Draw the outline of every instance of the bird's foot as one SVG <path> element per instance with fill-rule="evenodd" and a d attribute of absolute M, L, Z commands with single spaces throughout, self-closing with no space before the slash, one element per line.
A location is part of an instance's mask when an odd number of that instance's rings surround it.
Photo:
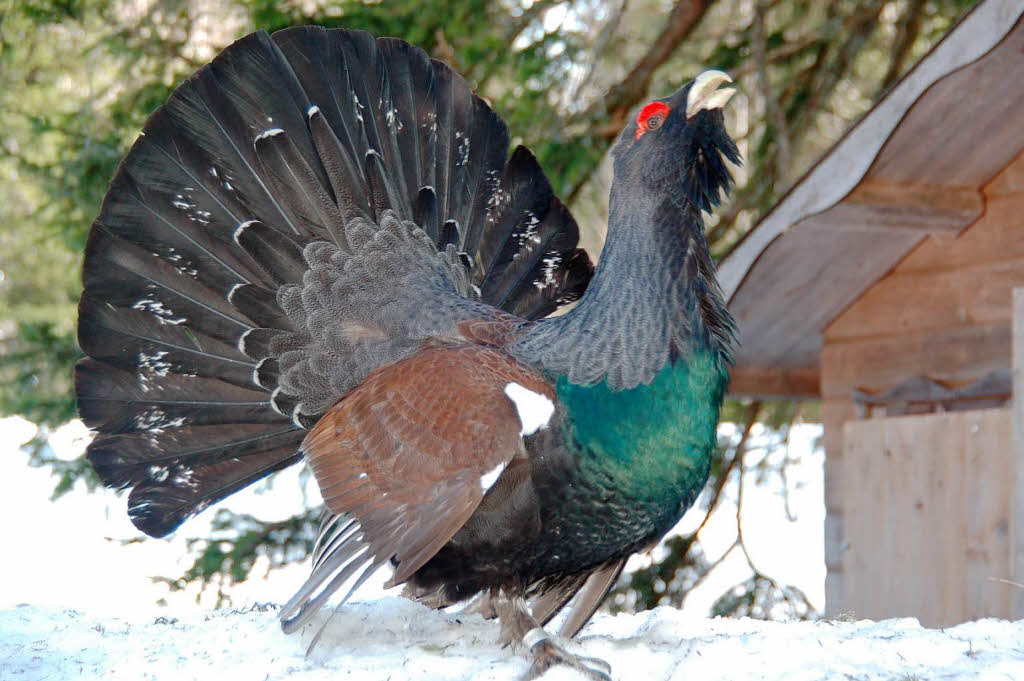
<path fill-rule="evenodd" d="M 534 661 L 522 681 L 531 681 L 538 678 L 553 666 L 562 665 L 575 669 L 587 678 L 593 681 L 612 681 L 610 664 L 601 659 L 576 655 L 569 652 L 555 642 L 547 632 L 538 627 L 529 631 L 523 638 L 523 642 L 534 657 Z"/>

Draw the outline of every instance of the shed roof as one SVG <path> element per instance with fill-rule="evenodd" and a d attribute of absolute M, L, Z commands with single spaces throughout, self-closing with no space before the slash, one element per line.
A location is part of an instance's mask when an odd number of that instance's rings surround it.
<path fill-rule="evenodd" d="M 981 188 L 1024 149 L 1024 7 L 1019 0 L 984 0 L 959 23 L 789 191 L 719 266 L 719 278 L 739 325 L 743 344 L 737 355 L 737 370 L 759 376 L 771 371 L 817 371 L 825 327 L 856 298 L 891 269 L 926 236 L 935 233 L 958 233 L 985 211 Z M 760 392 L 753 383 L 742 381 L 732 389 L 739 394 Z M 787 393 L 784 381 L 768 392 Z M 792 393 L 806 392 L 806 381 Z"/>

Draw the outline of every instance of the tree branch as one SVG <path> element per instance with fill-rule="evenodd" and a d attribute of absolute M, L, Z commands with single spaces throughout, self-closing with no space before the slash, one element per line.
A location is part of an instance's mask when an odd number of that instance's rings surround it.
<path fill-rule="evenodd" d="M 807 99 L 803 101 L 799 110 L 791 121 L 793 129 L 804 130 L 830 97 L 851 66 L 856 57 L 860 53 L 877 24 L 879 15 L 886 4 L 878 0 L 871 1 L 857 4 L 856 10 L 844 21 L 840 34 L 847 36 L 846 40 L 841 44 L 834 59 L 830 60 L 822 58 L 815 66 L 811 76 Z"/>
<path fill-rule="evenodd" d="M 592 52 L 593 56 L 585 74 L 575 85 L 566 99 L 567 102 L 573 102 L 591 79 L 596 69 L 599 58 L 615 36 L 622 18 L 627 8 L 629 0 L 621 0 L 620 4 L 602 28 L 600 32 L 600 39 Z"/>
<path fill-rule="evenodd" d="M 611 87 L 604 98 L 595 102 L 584 112 L 583 117 L 592 119 L 608 117 L 607 125 L 602 126 L 600 135 L 613 138 L 621 128 L 627 114 L 647 93 L 653 74 L 673 53 L 704 15 L 713 0 L 677 0 L 668 16 L 665 26 L 646 52 L 623 79 Z"/>
<path fill-rule="evenodd" d="M 715 508 L 732 471 L 741 460 L 746 451 L 751 430 L 760 413 L 761 402 L 753 402 L 748 409 L 747 418 L 740 438 L 735 449 L 735 453 L 729 463 L 719 476 L 714 487 L 711 500 L 708 506 L 708 512 L 699 527 L 691 535 L 696 538 L 709 520 Z"/>
<path fill-rule="evenodd" d="M 646 96 L 654 73 L 673 53 L 703 17 L 713 0 L 677 0 L 668 16 L 665 26 L 644 55 L 623 79 L 611 87 L 604 97 L 595 101 L 582 112 L 570 119 L 570 126 L 585 121 L 585 128 L 591 132 L 586 137 L 591 140 L 590 144 L 602 153 L 609 147 L 623 127 L 629 111 Z M 580 175 L 572 184 L 564 199 L 567 204 L 572 204 L 592 174 L 592 170 Z"/>
<path fill-rule="evenodd" d="M 764 58 L 764 63 L 769 64 L 781 61 L 800 53 L 815 45 L 823 45 L 824 37 L 821 32 L 816 32 L 797 40 L 790 41 L 766 52 Z M 758 64 L 752 61 L 748 61 L 729 71 L 735 80 L 750 74 L 757 70 Z"/>
<path fill-rule="evenodd" d="M 787 427 L 784 442 L 786 454 L 779 472 L 782 479 L 783 487 L 784 508 L 787 520 L 794 523 L 797 519 L 796 515 L 792 511 L 789 486 L 788 471 L 789 465 L 795 461 L 790 458 L 791 444 L 791 438 L 793 427 L 802 421 L 803 403 L 797 402 Z"/>
<path fill-rule="evenodd" d="M 890 52 L 890 61 L 888 69 L 882 81 L 881 88 L 884 92 L 899 78 L 903 71 L 913 45 L 919 36 L 922 26 L 923 11 L 926 0 L 909 0 L 907 7 L 897 23 L 897 33 Z"/>
<path fill-rule="evenodd" d="M 751 28 L 752 40 L 752 57 L 756 66 L 757 79 L 764 103 L 766 117 L 772 132 L 776 148 L 775 161 L 776 169 L 775 176 L 778 181 L 784 178 L 790 165 L 790 136 L 786 118 L 772 90 L 767 71 L 764 19 L 765 10 L 761 2 L 755 3 L 753 20 Z"/>
<path fill-rule="evenodd" d="M 794 605 L 798 603 L 802 604 L 809 612 L 813 610 L 813 606 L 802 591 L 794 587 L 781 584 L 777 580 L 758 569 L 749 553 L 744 540 L 742 524 L 742 515 L 744 491 L 745 464 L 742 457 L 739 462 L 739 484 L 736 514 L 737 538 L 736 542 L 741 550 L 748 565 L 753 572 L 755 580 L 759 579 L 764 581 L 779 592 L 786 601 Z M 751 404 L 749 413 L 753 416 L 756 410 L 760 409 L 760 403 L 756 402 Z"/>

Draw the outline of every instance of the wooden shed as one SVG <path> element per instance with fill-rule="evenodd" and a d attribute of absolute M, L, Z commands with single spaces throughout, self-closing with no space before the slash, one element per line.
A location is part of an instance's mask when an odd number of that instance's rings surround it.
<path fill-rule="evenodd" d="M 1024 368 L 1024 5 L 1020 0 L 984 0 L 945 36 L 772 210 L 720 265 L 720 276 L 743 337 L 731 390 L 737 396 L 822 399 L 826 456 L 826 612 L 872 618 L 912 616 L 933 627 L 984 617 L 1024 618 L 1024 380 L 1017 376 Z"/>

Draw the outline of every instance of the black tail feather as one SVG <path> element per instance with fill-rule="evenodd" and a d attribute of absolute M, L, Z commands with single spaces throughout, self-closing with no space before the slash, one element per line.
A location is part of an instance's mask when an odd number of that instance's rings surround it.
<path fill-rule="evenodd" d="M 303 257 L 302 247 L 286 235 L 276 231 L 256 220 L 243 222 L 235 231 L 233 236 L 235 241 L 252 259 L 254 263 L 274 281 L 275 289 L 284 284 L 301 282 L 307 267 Z"/>
<path fill-rule="evenodd" d="M 98 301 L 87 295 L 80 300 L 79 343 L 83 350 L 92 357 L 112 366 L 127 370 L 137 370 L 142 384 L 147 385 L 168 375 L 194 376 L 216 378 L 238 386 L 250 387 L 255 363 L 236 348 L 200 333 L 185 324 L 166 323 L 162 318 L 143 310 L 119 308 Z"/>
<path fill-rule="evenodd" d="M 251 328 L 252 323 L 228 303 L 226 295 L 210 288 L 203 281 L 183 273 L 179 266 L 156 257 L 144 249 L 109 233 L 97 226 L 91 234 L 86 250 L 86 262 L 104 263 L 102 267 L 86 267 L 83 276 L 85 288 L 93 299 L 103 301 L 105 305 L 142 311 L 171 324 L 186 324 L 197 332 L 221 341 L 235 344 L 239 335 Z"/>
<path fill-rule="evenodd" d="M 148 478 L 133 489 L 128 498 L 128 513 L 134 525 L 151 536 L 162 537 L 173 531 L 185 520 L 215 503 L 272 473 L 298 462 L 302 458 L 297 449 L 302 437 L 297 437 L 281 447 L 251 455 L 239 461 L 228 459 L 197 468 L 185 467 L 155 478 Z"/>
<path fill-rule="evenodd" d="M 216 463 L 226 458 L 241 459 L 289 445 L 295 446 L 302 439 L 303 431 L 293 424 L 288 423 L 270 430 L 261 424 L 239 424 L 177 427 L 167 430 L 158 442 L 146 432 L 101 435 L 96 438 L 90 448 L 89 457 L 102 481 L 109 486 L 122 488 L 139 484 L 148 479 L 161 480 L 168 471 L 184 467 L 197 468 Z"/>
<path fill-rule="evenodd" d="M 254 142 L 257 155 L 269 188 L 291 215 L 303 234 L 322 236 L 325 231 L 338 241 L 336 234 L 343 228 L 342 215 L 329 189 L 330 185 L 317 174 L 300 152 L 292 139 L 309 137 L 304 124 L 299 135 L 293 135 L 280 128 L 272 128 L 257 135 Z M 315 161 L 319 168 L 319 157 Z"/>
<path fill-rule="evenodd" d="M 290 322 L 278 303 L 275 292 L 252 284 L 239 284 L 229 292 L 228 299 L 236 308 L 254 322 L 257 326 L 275 329 L 290 329 Z"/>
<path fill-rule="evenodd" d="M 102 362 L 87 357 L 76 365 L 76 389 L 79 411 L 86 425 L 103 433 L 149 432 L 159 439 L 168 430 L 188 425 L 215 425 L 236 423 L 279 424 L 289 420 L 271 408 L 270 396 L 264 391 L 246 389 L 217 379 L 168 373 L 149 378 L 143 373 L 117 370 Z"/>
<path fill-rule="evenodd" d="M 488 215 L 488 221 L 477 251 L 477 283 L 484 301 L 513 313 L 530 318 L 544 315 L 582 295 L 594 271 L 585 252 L 576 248 L 580 232 L 570 213 L 554 194 L 549 183 L 540 170 L 535 158 L 525 147 L 517 147 L 506 167 Z"/>
<path fill-rule="evenodd" d="M 315 144 L 343 220 L 346 223 L 358 217 L 370 217 L 373 213 L 360 163 L 352 156 L 351 147 L 344 144 L 327 121 L 322 110 L 318 107 L 314 107 L 310 110 L 308 126 Z M 342 130 L 343 135 L 347 140 L 347 134 Z"/>

